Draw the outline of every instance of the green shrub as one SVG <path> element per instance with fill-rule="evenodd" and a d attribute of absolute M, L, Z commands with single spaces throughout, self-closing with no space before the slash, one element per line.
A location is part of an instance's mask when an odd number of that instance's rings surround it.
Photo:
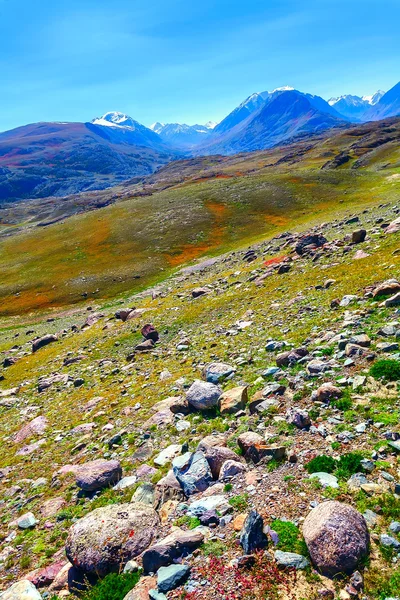
<path fill-rule="evenodd" d="M 342 411 L 349 411 L 352 406 L 352 400 L 348 397 L 342 397 L 344 398 L 340 398 L 332 400 L 330 404 L 334 407 Z"/>
<path fill-rule="evenodd" d="M 202 549 L 205 556 L 212 556 L 219 557 L 223 555 L 226 550 L 226 546 L 224 542 L 218 539 L 212 540 L 206 542 L 202 545 Z"/>
<path fill-rule="evenodd" d="M 293 523 L 289 521 L 284 521 L 277 519 L 271 523 L 271 527 L 278 535 L 279 540 L 277 546 L 278 549 L 287 552 L 293 552 L 304 555 L 308 554 L 307 548 L 303 538 L 297 526 Z"/>
<path fill-rule="evenodd" d="M 352 475 L 357 472 L 362 471 L 361 462 L 363 455 L 357 452 L 342 455 L 339 460 L 337 466 L 336 473 L 337 477 L 347 479 Z"/>
<path fill-rule="evenodd" d="M 305 467 L 309 474 L 320 472 L 332 473 L 336 469 L 337 463 L 332 457 L 322 455 L 316 457 L 307 463 Z"/>
<path fill-rule="evenodd" d="M 246 493 L 242 495 L 237 495 L 229 499 L 228 503 L 236 509 L 242 511 L 246 509 L 248 505 L 248 494 Z"/>
<path fill-rule="evenodd" d="M 201 523 L 198 517 L 190 517 L 189 515 L 185 515 L 181 517 L 179 517 L 176 521 L 176 525 L 179 526 L 186 525 L 189 529 L 193 529 L 201 525 Z"/>
<path fill-rule="evenodd" d="M 356 452 L 342 455 L 337 461 L 331 457 L 323 455 L 315 457 L 304 466 L 310 474 L 318 472 L 335 473 L 338 478 L 348 478 L 353 474 L 362 470 L 361 461 L 363 457 L 361 453 Z"/>
<path fill-rule="evenodd" d="M 121 575 L 113 573 L 108 575 L 103 579 L 86 591 L 81 600 L 123 600 L 126 595 L 137 583 L 140 577 L 140 571 L 133 573 L 121 574 Z"/>
<path fill-rule="evenodd" d="M 400 380 L 400 361 L 392 359 L 380 359 L 375 362 L 370 369 L 369 374 L 376 379 L 384 379 L 388 381 L 396 381 Z"/>

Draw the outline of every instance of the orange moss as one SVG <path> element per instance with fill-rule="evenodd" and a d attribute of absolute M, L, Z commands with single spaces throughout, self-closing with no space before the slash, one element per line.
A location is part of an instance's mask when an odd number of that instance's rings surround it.
<path fill-rule="evenodd" d="M 166 259 L 169 265 L 173 267 L 179 266 L 179 265 L 193 260 L 201 256 L 212 249 L 221 245 L 225 228 L 223 222 L 226 215 L 227 209 L 226 205 L 220 203 L 209 201 L 205 201 L 205 208 L 210 211 L 214 219 L 214 223 L 206 241 L 190 244 L 186 244 L 180 247 L 175 255 L 166 254 Z"/>
<path fill-rule="evenodd" d="M 264 215 L 264 218 L 267 223 L 276 226 L 284 226 L 289 222 L 289 218 L 280 215 L 276 215 L 266 214 L 268 215 Z"/>

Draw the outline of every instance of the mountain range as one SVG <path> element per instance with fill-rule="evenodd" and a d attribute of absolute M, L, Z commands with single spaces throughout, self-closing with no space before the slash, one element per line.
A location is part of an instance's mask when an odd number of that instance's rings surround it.
<path fill-rule="evenodd" d="M 105 189 L 132 178 L 148 175 L 170 161 L 184 157 L 217 154 L 227 155 L 264 149 L 333 128 L 346 128 L 352 123 L 374 121 L 400 115 L 400 82 L 384 94 L 381 90 L 370 96 L 344 95 L 327 101 L 316 95 L 304 93 L 287 86 L 251 95 L 240 104 L 218 124 L 213 123 L 190 125 L 176 123 L 164 124 L 157 122 L 147 128 L 124 113 L 109 112 L 86 123 L 35 123 L 0 133 L 0 202 L 10 202 L 22 199 L 56 196 L 61 197 L 87 190 Z"/>

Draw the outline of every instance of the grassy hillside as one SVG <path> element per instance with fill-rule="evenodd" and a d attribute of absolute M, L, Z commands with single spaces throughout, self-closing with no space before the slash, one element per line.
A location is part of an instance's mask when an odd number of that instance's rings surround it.
<path fill-rule="evenodd" d="M 391 490 L 394 485 L 379 477 L 383 470 L 396 479 L 398 463 L 379 430 L 373 427 L 350 444 L 337 442 L 339 435 L 369 417 L 398 430 L 398 399 L 396 389 L 378 385 L 373 393 L 368 385 L 353 390 L 349 382 L 346 392 L 347 410 L 321 406 L 309 400 L 311 392 L 323 382 L 367 374 L 370 364 L 364 357 L 345 368 L 334 344 L 323 338 L 327 332 L 367 333 L 372 339 L 371 351 L 379 353 L 377 329 L 396 319 L 396 308 L 380 309 L 376 301 L 364 297 L 364 287 L 399 274 L 398 234 L 384 234 L 376 220 L 382 217 L 387 221 L 396 216 L 394 202 L 381 209 L 375 206 L 363 213 L 363 207 L 388 197 L 392 188 L 374 173 L 358 174 L 337 181 L 324 208 L 324 190 L 337 174 L 326 172 L 321 179 L 315 174 L 301 174 L 301 185 L 285 174 L 285 190 L 297 190 L 288 223 L 293 224 L 294 214 L 301 215 L 300 230 L 318 222 L 328 241 L 341 240 L 361 225 L 369 231 L 367 241 L 345 252 L 340 244 L 323 253 L 317 263 L 307 258 L 294 259 L 290 272 L 280 275 L 275 271 L 258 286 L 253 277 L 266 273 L 268 261 L 293 253 L 281 238 L 255 245 L 256 261 L 247 264 L 243 252 L 233 252 L 201 271 L 167 278 L 158 297 L 127 295 L 126 304 L 147 310 L 140 318 L 123 323 L 113 318 L 114 311 L 122 306 L 118 298 L 106 303 L 95 301 L 95 309 L 105 314 L 98 323 L 85 330 L 80 328 L 89 313 L 85 307 L 1 319 L 0 348 L 4 355 L 19 357 L 17 362 L 5 370 L 1 390 L 16 389 L 13 396 L 2 396 L 0 410 L 0 467 L 3 476 L 0 496 L 2 507 L 0 534 L 1 549 L 12 546 L 0 580 L 2 589 L 35 568 L 60 560 L 66 534 L 74 521 L 97 507 L 130 500 L 134 488 L 119 492 L 107 488 L 90 498 L 78 494 L 73 475 L 56 474 L 64 464 L 78 464 L 101 457 L 120 459 L 125 475 L 133 474 L 144 461 L 151 466 L 156 455 L 169 444 L 188 442 L 191 451 L 206 434 L 225 432 L 233 449 L 240 431 L 264 431 L 273 445 L 284 446 L 299 457 L 298 462 L 257 466 L 262 481 L 255 496 L 243 493 L 244 484 L 227 492 L 235 515 L 255 507 L 269 524 L 272 517 L 300 522 L 312 502 L 335 497 L 362 510 L 383 506 L 377 532 L 386 532 L 391 521 L 399 517 L 394 496 L 351 491 L 343 477 L 338 489 L 325 489 L 310 481 L 302 465 L 315 454 L 341 455 L 357 449 L 367 458 L 379 446 L 379 460 L 369 480 Z M 288 391 L 268 413 L 243 417 L 189 414 L 190 430 L 179 434 L 175 422 L 162 427 L 146 424 L 155 403 L 172 395 L 183 394 L 207 362 L 217 360 L 236 365 L 235 378 L 223 385 L 225 389 L 246 383 L 250 397 L 269 383 L 261 375 L 275 362 L 275 354 L 264 350 L 268 339 L 285 340 L 291 347 L 307 342 L 314 358 L 335 359 L 338 365 L 317 379 L 304 376 L 304 364 L 285 369 L 278 380 Z M 240 189 L 207 182 L 208 198 L 204 198 L 204 215 L 210 214 L 210 229 L 225 226 L 226 215 L 243 222 L 247 237 L 262 235 L 257 225 L 265 213 L 277 220 L 286 218 L 278 204 L 262 213 L 264 189 L 278 190 L 279 175 L 273 185 L 257 179 L 262 191 L 258 213 L 241 210 L 229 212 L 229 201 L 217 203 L 210 191 Z M 65 222 L 71 236 L 85 236 L 78 223 L 93 223 L 92 232 L 86 232 L 87 258 L 103 277 L 108 257 L 118 257 L 115 246 L 108 245 L 111 233 L 99 219 L 99 212 Z M 369 597 L 380 598 L 382 590 L 395 591 L 395 567 L 375 539 L 365 585 Z M 292 587 L 294 599 L 316 599 L 321 586 L 336 589 L 337 595 L 344 584 L 323 578 L 309 570 Z M 329 438 L 296 429 L 285 422 L 286 407 L 295 405 L 309 410 L 315 424 L 328 426 Z M 225 565 L 239 552 L 231 524 L 224 528 L 224 543 L 205 544 L 194 562 L 194 572 L 212 553 L 224 552 Z M 141 338 L 140 327 L 151 320 L 162 336 L 159 345 L 149 354 L 138 354 L 131 363 L 125 359 Z M 26 422 L 41 414 L 47 418 L 46 430 L 19 443 L 15 435 Z M 16 531 L 15 540 L 7 541 L 13 519 L 31 510 L 39 521 L 33 529 Z M 131 225 L 124 216 L 134 214 L 130 201 L 110 208 L 110 213 L 128 238 Z M 30 339 L 45 333 L 59 333 L 59 340 L 32 355 Z M 70 376 L 70 383 L 60 382 L 38 394 L 38 379 L 54 373 Z M 349 307 L 331 308 L 331 300 L 355 293 L 359 299 Z M 65 501 L 53 517 L 42 516 L 44 501 Z M 64 268 L 54 272 L 72 279 L 72 263 L 62 262 L 62 250 L 52 246 Z M 195 300 L 190 296 L 193 287 L 209 285 L 209 294 Z M 357 204 L 358 225 L 344 224 L 343 220 Z M 213 599 L 211 581 L 194 598 Z M 36 275 L 44 278 L 51 267 L 51 247 L 47 247 L 48 266 Z M 108 439 L 122 431 L 122 443 L 109 446 Z M 64 358 L 81 356 L 80 361 L 65 367 Z M 170 252 L 163 263 L 175 267 L 175 258 Z M 282 228 L 283 222 L 268 223 L 269 231 Z M 357 181 L 358 192 L 346 193 L 352 181 Z M 168 469 L 162 467 L 152 479 L 156 482 Z M 356 261 L 355 251 L 362 249 L 367 256 Z M 326 279 L 336 280 L 331 287 L 324 289 Z M 167 524 L 183 523 L 175 515 Z M 35 246 L 22 246 L 25 254 Z M 304 215 L 306 204 L 315 201 Z M 231 243 L 239 242 L 231 232 Z M 146 449 L 145 459 L 137 453 Z M 71 384 L 81 378 L 80 387 Z M 379 189 L 368 193 L 368 186 Z M 173 198 L 171 191 L 162 198 Z"/>
<path fill-rule="evenodd" d="M 30 227 L 2 239 L 0 243 L 0 267 L 2 274 L 0 286 L 0 313 L 4 315 L 79 302 L 84 297 L 104 299 L 129 290 L 139 290 L 160 279 L 177 267 L 191 260 L 235 248 L 280 231 L 298 227 L 302 222 L 334 215 L 339 208 L 350 211 L 398 198 L 397 176 L 400 171 L 400 155 L 399 150 L 400 126 L 397 119 L 386 123 L 372 124 L 263 153 L 239 155 L 230 159 L 212 158 L 173 163 L 148 180 L 112 191 L 115 204 L 84 214 L 80 214 L 46 227 Z M 9 213 L 3 213 L 3 228 L 8 234 L 28 221 L 34 224 L 44 206 L 27 204 L 16 211 L 12 220 Z M 98 202 L 106 202 L 111 192 L 99 192 Z M 94 199 L 92 195 L 79 199 L 84 208 L 86 198 Z"/>

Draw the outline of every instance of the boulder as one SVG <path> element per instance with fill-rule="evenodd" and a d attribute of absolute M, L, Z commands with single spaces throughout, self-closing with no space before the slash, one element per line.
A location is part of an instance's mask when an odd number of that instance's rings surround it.
<path fill-rule="evenodd" d="M 157 575 L 157 584 L 159 592 L 165 593 L 178 587 L 184 583 L 189 576 L 190 572 L 190 567 L 187 565 L 174 564 L 166 567 L 162 567 L 158 570 Z"/>
<path fill-rule="evenodd" d="M 96 509 L 75 523 L 70 529 L 66 543 L 66 554 L 71 563 L 82 572 L 89 575 L 95 574 L 102 577 L 111 572 L 119 572 L 121 566 L 131 559 L 136 557 L 149 547 L 160 523 L 157 514 L 149 505 L 127 503 L 118 505 L 110 505 Z"/>
<path fill-rule="evenodd" d="M 248 401 L 247 386 L 243 386 L 239 387 L 236 387 L 226 391 L 221 395 L 219 400 L 220 406 L 220 410 L 221 414 L 234 414 L 240 410 L 242 410 L 245 408 Z"/>
<path fill-rule="evenodd" d="M 309 427 L 311 424 L 311 420 L 307 411 L 294 407 L 287 410 L 286 417 L 287 423 L 294 425 L 298 428 L 301 429 Z"/>
<path fill-rule="evenodd" d="M 153 506 L 155 499 L 155 487 L 153 483 L 145 482 L 140 485 L 135 491 L 132 497 L 131 502 L 144 504 L 146 505 Z"/>
<path fill-rule="evenodd" d="M 66 563 L 66 560 L 61 560 L 49 565 L 49 566 L 36 570 L 32 574 L 27 576 L 27 578 L 36 588 L 47 587 L 53 582 L 62 570 L 66 567 L 70 567 L 70 563 Z"/>
<path fill-rule="evenodd" d="M 384 303 L 385 307 L 400 306 L 400 292 L 399 292 L 385 300 Z"/>
<path fill-rule="evenodd" d="M 312 393 L 311 399 L 314 401 L 324 402 L 328 402 L 333 399 L 337 399 L 341 397 L 343 393 L 341 389 L 335 386 L 331 383 L 323 383 L 317 390 Z"/>
<path fill-rule="evenodd" d="M 77 485 L 85 492 L 92 492 L 115 484 L 122 478 L 122 469 L 119 461 L 115 460 L 108 461 L 103 459 L 98 459 L 78 466 L 75 471 Z"/>
<path fill-rule="evenodd" d="M 400 231 L 400 217 L 398 217 L 398 218 L 391 222 L 387 228 L 385 229 L 385 233 L 396 233 Z"/>
<path fill-rule="evenodd" d="M 48 377 L 41 377 L 38 381 L 38 392 L 41 393 L 55 384 L 60 384 L 65 385 L 69 380 L 69 374 L 54 373 Z"/>
<path fill-rule="evenodd" d="M 38 521 L 37 520 L 32 512 L 27 512 L 21 516 L 16 520 L 17 526 L 21 529 L 30 529 L 35 527 Z"/>
<path fill-rule="evenodd" d="M 301 237 L 297 242 L 295 248 L 296 253 L 301 256 L 306 253 L 322 246 L 327 243 L 327 239 L 321 234 L 309 234 Z"/>
<path fill-rule="evenodd" d="M 0 595 L 1 600 L 42 600 L 42 596 L 37 590 L 35 586 L 28 580 L 21 580 L 13 585 Z"/>
<path fill-rule="evenodd" d="M 217 384 L 222 381 L 231 376 L 235 372 L 236 368 L 230 365 L 224 363 L 214 362 L 216 363 L 211 363 L 205 366 L 202 373 L 203 377 L 206 381 L 210 383 Z"/>
<path fill-rule="evenodd" d="M 34 353 L 41 348 L 45 346 L 58 340 L 57 336 L 53 334 L 48 334 L 44 336 L 37 339 L 33 341 L 32 346 L 32 352 Z"/>
<path fill-rule="evenodd" d="M 196 380 L 188 390 L 186 396 L 189 405 L 198 410 L 208 410 L 217 407 L 222 391 L 220 387 L 211 383 Z"/>
<path fill-rule="evenodd" d="M 376 286 L 372 293 L 373 297 L 380 296 L 389 296 L 396 293 L 400 291 L 400 282 L 395 279 L 387 280 Z"/>
<path fill-rule="evenodd" d="M 238 461 L 238 455 L 228 448 L 224 446 L 207 446 L 201 443 L 200 443 L 197 450 L 203 452 L 211 469 L 212 475 L 215 480 L 219 478 L 221 469 L 224 463 L 229 460 L 234 461 Z"/>
<path fill-rule="evenodd" d="M 146 340 L 152 340 L 155 344 L 159 339 L 159 334 L 152 324 L 145 324 L 141 330 L 141 333 Z"/>
<path fill-rule="evenodd" d="M 312 561 L 322 574 L 328 576 L 333 576 L 343 573 L 351 573 L 368 553 L 369 549 L 369 535 L 367 525 L 363 516 L 349 505 L 335 501 L 328 501 L 320 504 L 310 512 L 303 524 L 303 533 Z"/>
<path fill-rule="evenodd" d="M 202 452 L 191 453 L 189 452 L 173 460 L 173 473 L 180 484 L 186 496 L 189 496 L 198 492 L 201 492 L 207 489 L 213 481 L 212 473 L 208 462 L 205 456 Z"/>
<path fill-rule="evenodd" d="M 220 471 L 219 478 L 221 480 L 229 479 L 245 471 L 246 467 L 241 463 L 236 460 L 228 460 L 223 463 Z"/>
<path fill-rule="evenodd" d="M 159 466 L 164 466 L 169 463 L 177 456 L 181 454 L 182 448 L 181 444 L 172 444 L 160 452 L 154 460 L 154 463 Z"/>
<path fill-rule="evenodd" d="M 193 298 L 197 298 L 204 295 L 208 293 L 210 291 L 206 288 L 202 288 L 198 287 L 198 288 L 193 289 L 191 293 Z"/>
<path fill-rule="evenodd" d="M 134 350 L 137 352 L 146 352 L 150 351 L 154 348 L 155 344 L 153 340 L 152 339 L 148 339 L 136 345 Z"/>
<path fill-rule="evenodd" d="M 284 367 L 288 366 L 293 365 L 308 354 L 307 349 L 303 348 L 299 348 L 290 351 L 286 351 L 277 355 L 276 360 L 277 367 Z"/>
<path fill-rule="evenodd" d="M 47 418 L 43 416 L 39 416 L 34 419 L 25 425 L 15 434 L 13 439 L 15 443 L 20 443 L 33 435 L 38 434 L 42 434 L 47 427 L 48 423 Z"/>
<path fill-rule="evenodd" d="M 179 396 L 172 396 L 160 401 L 153 405 L 151 409 L 155 412 L 168 410 L 175 414 L 179 413 L 185 415 L 189 413 L 189 407 L 187 401 L 183 397 Z"/>
<path fill-rule="evenodd" d="M 146 573 L 155 573 L 160 567 L 169 565 L 179 558 L 193 552 L 204 540 L 204 535 L 199 529 L 184 531 L 178 528 L 169 535 L 156 543 L 145 551 L 142 556 L 143 568 Z"/>
<path fill-rule="evenodd" d="M 352 243 L 356 244 L 364 242 L 367 233 L 365 229 L 359 229 L 352 232 Z"/>
<path fill-rule="evenodd" d="M 251 510 L 245 521 L 240 534 L 240 543 L 245 553 L 246 554 L 250 554 L 267 546 L 268 542 L 267 538 L 263 531 L 264 524 L 261 515 L 255 510 Z"/>
<path fill-rule="evenodd" d="M 237 442 L 246 460 L 251 461 L 256 464 L 263 458 L 275 459 L 279 460 L 284 458 L 286 454 L 285 449 L 286 448 L 274 446 L 268 447 L 263 438 L 258 434 L 250 431 L 244 433 L 239 436 Z"/>

